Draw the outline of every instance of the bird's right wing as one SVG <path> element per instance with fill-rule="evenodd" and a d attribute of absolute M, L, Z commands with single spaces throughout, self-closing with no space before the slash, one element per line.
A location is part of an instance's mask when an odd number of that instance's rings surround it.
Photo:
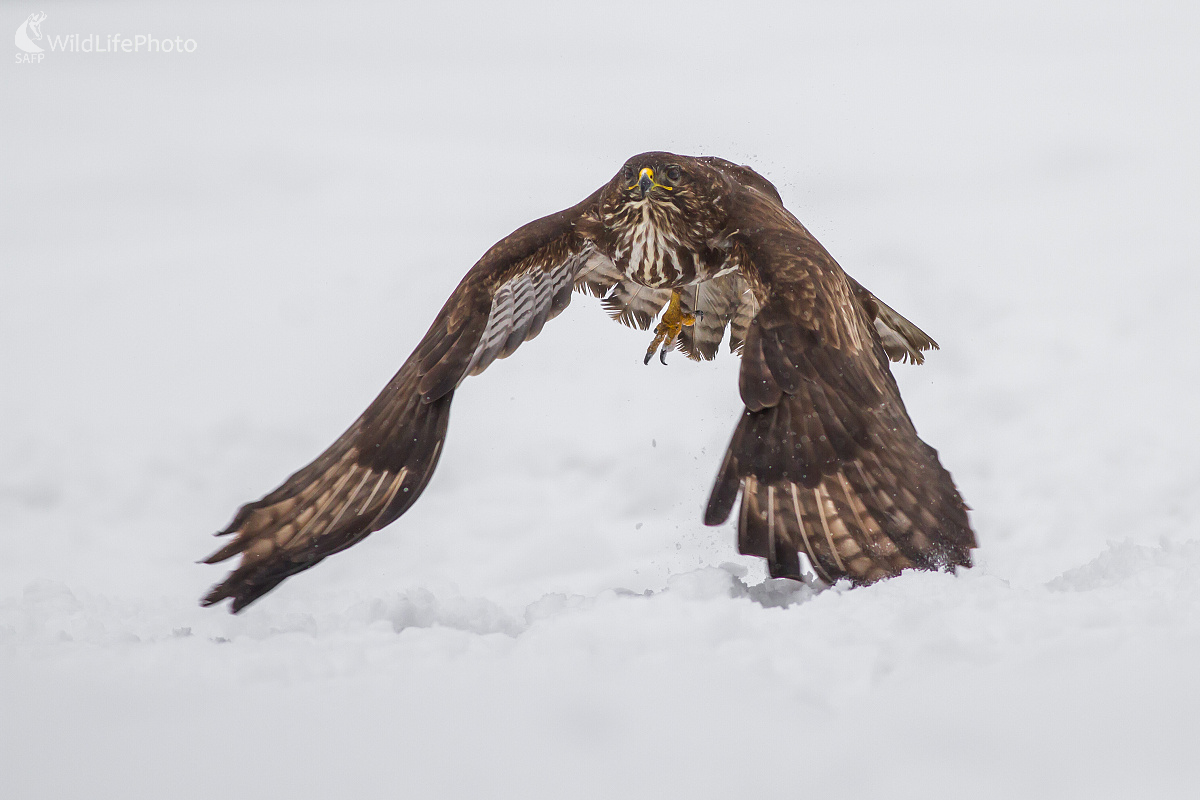
<path fill-rule="evenodd" d="M 497 358 L 507 357 L 522 343 L 537 336 L 545 322 L 568 306 L 576 280 L 590 271 L 605 271 L 607 259 L 597 254 L 587 230 L 600 190 L 577 206 L 530 223 L 494 245 L 460 282 L 413 353 L 371 405 L 327 450 L 262 499 L 241 506 L 229 526 L 217 534 L 234 538 L 205 560 L 213 564 L 241 554 L 240 564 L 201 601 L 208 606 L 230 597 L 235 613 L 289 577 L 352 545 L 403 515 L 423 491 L 439 459 L 454 391 L 466 376 L 478 374 Z"/>

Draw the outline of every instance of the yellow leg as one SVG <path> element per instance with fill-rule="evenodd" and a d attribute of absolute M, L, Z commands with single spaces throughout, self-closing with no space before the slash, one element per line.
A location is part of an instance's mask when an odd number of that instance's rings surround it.
<path fill-rule="evenodd" d="M 677 291 L 673 291 L 668 305 L 655 329 L 655 336 L 645 355 L 644 364 L 648 364 L 655 351 L 661 344 L 660 357 L 661 363 L 666 364 L 665 357 L 667 351 L 673 346 L 683 327 L 695 325 L 696 315 L 684 313 L 681 304 L 681 294 Z"/>

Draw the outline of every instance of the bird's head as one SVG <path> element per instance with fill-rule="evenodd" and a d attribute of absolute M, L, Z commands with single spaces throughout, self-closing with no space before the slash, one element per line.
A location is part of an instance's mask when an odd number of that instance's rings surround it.
<path fill-rule="evenodd" d="M 607 213 L 618 213 L 643 208 L 646 204 L 664 211 L 675 211 L 689 217 L 705 214 L 712 206 L 717 188 L 712 169 L 700 159 L 664 152 L 647 152 L 628 159 L 610 184 L 605 204 Z"/>
<path fill-rule="evenodd" d="M 668 202 L 688 192 L 690 182 L 685 171 L 684 158 L 670 153 L 652 152 L 632 157 L 623 166 L 620 172 L 614 179 L 615 187 L 622 200 L 627 203 L 654 202 Z"/>

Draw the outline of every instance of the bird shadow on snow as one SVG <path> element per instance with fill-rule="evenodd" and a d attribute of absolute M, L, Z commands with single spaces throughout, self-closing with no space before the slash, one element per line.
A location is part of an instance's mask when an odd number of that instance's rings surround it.
<path fill-rule="evenodd" d="M 769 579 L 757 584 L 746 583 L 747 568 L 729 563 L 674 575 L 664 588 L 639 592 L 620 588 L 603 590 L 594 595 L 549 593 L 522 607 L 507 607 L 488 598 L 418 587 L 388 597 L 306 596 L 302 601 L 283 603 L 269 601 L 236 617 L 179 603 L 178 598 L 118 598 L 80 594 L 59 581 L 41 580 L 30 583 L 19 596 L 0 599 L 0 644 L 71 643 L 118 645 L 197 637 L 220 643 L 244 637 L 262 640 L 278 636 L 305 634 L 320 638 L 369 630 L 374 632 L 440 628 L 480 635 L 521 636 L 540 622 L 597 612 L 627 603 L 684 604 L 711 601 L 745 600 L 763 608 L 785 608 L 809 601 L 825 588 L 785 579 Z"/>
<path fill-rule="evenodd" d="M 505 604 L 482 596 L 464 596 L 454 589 L 417 587 L 385 596 L 366 597 L 348 592 L 307 594 L 273 598 L 236 617 L 199 608 L 190 597 L 122 597 L 74 592 L 60 581 L 36 580 L 15 596 L 0 597 L 0 651 L 96 645 L 106 648 L 189 640 L 194 642 L 267 641 L 297 636 L 312 640 L 336 641 L 368 635 L 378 642 L 411 629 L 455 632 L 481 637 L 521 638 L 549 625 L 600 630 L 611 624 L 643 624 L 652 633 L 694 617 L 727 618 L 713 606 L 740 607 L 746 611 L 799 607 L 830 589 L 779 578 L 750 585 L 744 566 L 727 563 L 673 575 L 662 589 L 637 592 L 617 587 L 590 594 L 548 593 L 526 604 Z M 932 579 L 951 593 L 933 593 L 951 605 L 976 604 L 984 618 L 996 612 L 994 604 L 1026 603 L 1039 614 L 1062 613 L 1071 621 L 1070 609 L 1054 597 L 1079 596 L 1083 605 L 1137 604 L 1152 608 L 1193 596 L 1200 581 L 1200 542 L 1161 541 L 1158 546 L 1116 541 L 1095 558 L 1049 581 L 1020 588 L 989 574 L 986 566 L 959 572 L 958 578 L 920 573 L 888 581 L 872 595 L 888 605 L 917 606 L 923 616 L 933 614 L 926 606 Z M 844 581 L 831 587 L 833 595 L 845 593 L 849 585 Z M 857 591 L 850 593 L 864 602 L 871 598 Z"/>
<path fill-rule="evenodd" d="M 664 588 L 637 592 L 622 588 L 606 589 L 594 595 L 550 593 L 514 611 L 490 599 L 435 592 L 423 587 L 411 589 L 389 598 L 378 598 L 356 602 L 333 616 L 308 614 L 288 615 L 286 620 L 264 621 L 270 633 L 256 625 L 243 632 L 250 635 L 267 635 L 303 629 L 315 633 L 336 626 L 369 627 L 388 624 L 396 634 L 408 629 L 443 628 L 481 635 L 498 634 L 517 638 L 542 621 L 588 613 L 610 604 L 645 601 L 653 603 L 694 602 L 744 599 L 763 608 L 784 608 L 806 602 L 825 588 L 785 579 L 769 579 L 755 585 L 745 581 L 748 570 L 740 565 L 724 563 L 717 567 L 708 567 L 672 576 Z"/>

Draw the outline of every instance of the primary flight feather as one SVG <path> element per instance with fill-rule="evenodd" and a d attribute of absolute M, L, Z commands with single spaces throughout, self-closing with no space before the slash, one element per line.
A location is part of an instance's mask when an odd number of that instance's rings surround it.
<path fill-rule="evenodd" d="M 461 281 L 411 356 L 363 414 L 327 450 L 265 497 L 241 507 L 222 534 L 234 537 L 205 561 L 213 564 L 240 554 L 240 564 L 201 601 L 207 606 L 229 598 L 235 613 L 285 580 L 391 523 L 409 508 L 426 486 L 440 455 L 456 387 L 532 338 L 582 290 L 597 296 L 614 319 L 646 330 L 659 318 L 646 360 L 678 347 L 691 358 L 713 359 L 728 327 L 730 349 L 742 355 L 738 389 L 746 406 L 719 471 L 703 520 L 711 526 L 725 522 L 741 492 L 738 539 L 740 553 L 766 558 L 771 576 L 803 579 L 802 553 L 821 580 L 869 583 L 910 568 L 943 569 L 968 565 L 975 541 L 961 496 L 934 451 L 918 437 L 901 400 L 887 360 L 920 362 L 935 342 L 851 278 L 786 208 L 774 186 L 751 169 L 721 159 L 652 152 L 632 157 L 610 181 L 576 206 L 527 224 L 490 248 Z"/>

